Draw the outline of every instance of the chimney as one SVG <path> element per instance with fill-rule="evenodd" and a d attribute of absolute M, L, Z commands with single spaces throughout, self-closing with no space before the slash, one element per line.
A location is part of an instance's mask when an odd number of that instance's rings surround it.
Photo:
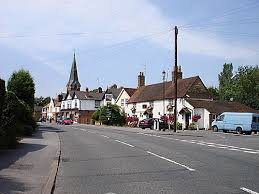
<path fill-rule="evenodd" d="M 102 93 L 102 88 L 100 86 L 98 89 L 98 93 Z"/>
<path fill-rule="evenodd" d="M 63 98 L 62 94 L 59 94 L 58 97 L 58 102 L 61 102 Z"/>
<path fill-rule="evenodd" d="M 138 75 L 138 88 L 144 86 L 145 86 L 145 76 L 143 72 L 139 72 L 141 73 Z"/>
<path fill-rule="evenodd" d="M 177 80 L 182 79 L 183 75 L 181 68 L 181 66 L 178 66 L 177 69 L 177 79 L 179 79 Z M 174 81 L 175 71 L 175 69 L 172 73 L 172 80 L 174 83 L 175 79 Z"/>

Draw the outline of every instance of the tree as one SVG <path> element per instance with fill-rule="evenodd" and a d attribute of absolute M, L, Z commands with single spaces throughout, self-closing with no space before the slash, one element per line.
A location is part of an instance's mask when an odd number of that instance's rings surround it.
<path fill-rule="evenodd" d="M 113 105 L 109 104 L 109 105 L 101 107 L 95 111 L 95 112 L 92 117 L 94 120 L 102 122 L 103 124 L 110 125 L 122 125 L 126 123 L 126 117 L 124 112 L 119 109 L 121 108 L 117 105 Z"/>
<path fill-rule="evenodd" d="M 219 95 L 221 100 L 229 100 L 234 97 L 233 73 L 233 67 L 232 63 L 227 64 L 226 62 L 223 66 L 223 71 L 218 75 L 219 85 Z"/>
<path fill-rule="evenodd" d="M 1 114 L 3 109 L 5 96 L 6 91 L 5 90 L 5 81 L 1 79 L 0 80 L 0 116 L 1 118 Z"/>
<path fill-rule="evenodd" d="M 259 67 L 257 66 L 240 66 L 234 78 L 235 85 L 234 90 L 235 88 L 235 100 L 236 100 L 253 108 L 259 110 Z"/>
<path fill-rule="evenodd" d="M 208 90 L 211 95 L 212 96 L 214 100 L 219 100 L 220 96 L 219 95 L 219 89 L 216 87 L 211 86 L 207 88 L 209 89 Z"/>
<path fill-rule="evenodd" d="M 11 76 L 8 81 L 7 88 L 7 90 L 15 93 L 18 98 L 28 104 L 32 111 L 33 110 L 34 104 L 35 85 L 32 77 L 28 71 L 22 69 L 16 72 L 16 70 Z"/>

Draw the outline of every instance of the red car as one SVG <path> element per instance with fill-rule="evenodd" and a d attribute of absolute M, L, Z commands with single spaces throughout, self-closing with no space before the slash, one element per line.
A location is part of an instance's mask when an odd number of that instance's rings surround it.
<path fill-rule="evenodd" d="M 69 118 L 65 118 L 62 122 L 62 124 L 66 125 L 70 125 L 74 123 L 73 122 L 72 119 Z"/>

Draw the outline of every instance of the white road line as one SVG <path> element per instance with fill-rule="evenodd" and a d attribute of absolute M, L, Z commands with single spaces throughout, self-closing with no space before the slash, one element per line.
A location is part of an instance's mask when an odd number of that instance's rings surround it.
<path fill-rule="evenodd" d="M 100 136 L 107 138 L 111 138 L 110 137 L 103 135 Z"/>
<path fill-rule="evenodd" d="M 241 187 L 240 189 L 248 193 L 253 194 L 259 194 L 258 192 L 256 192 L 244 187 Z"/>
<path fill-rule="evenodd" d="M 156 154 L 149 151 L 146 152 L 161 159 L 163 159 L 167 161 L 175 164 L 187 169 L 187 170 L 191 171 L 195 171 L 196 170 L 185 165 L 179 163 L 170 159 L 166 158 L 162 156 L 160 156 Z"/>
<path fill-rule="evenodd" d="M 117 142 L 121 143 L 130 147 L 136 147 L 134 146 L 129 144 L 118 140 L 114 140 Z"/>
<path fill-rule="evenodd" d="M 259 150 L 252 149 L 248 148 L 245 148 L 233 146 L 221 144 L 214 143 L 202 141 L 194 140 L 190 140 L 180 139 L 165 137 L 155 135 L 145 134 L 140 133 L 140 134 L 148 136 L 152 136 L 160 138 L 173 140 L 178 141 L 194 144 L 205 146 L 212 147 L 219 149 L 224 149 L 232 151 L 237 151 L 245 153 L 255 154 L 259 154 Z"/>

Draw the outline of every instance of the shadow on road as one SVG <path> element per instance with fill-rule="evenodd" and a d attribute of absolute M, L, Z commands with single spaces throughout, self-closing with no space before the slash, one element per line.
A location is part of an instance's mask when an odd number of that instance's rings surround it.
<path fill-rule="evenodd" d="M 6 176 L 1 176 L 0 174 L 0 183 L 1 187 L 0 189 L 0 193 L 22 193 L 20 192 L 26 193 L 32 189 L 27 185 L 23 183 L 18 180 L 17 180 L 13 178 L 14 177 L 10 178 Z M 11 190 L 9 189 L 12 188 Z"/>

